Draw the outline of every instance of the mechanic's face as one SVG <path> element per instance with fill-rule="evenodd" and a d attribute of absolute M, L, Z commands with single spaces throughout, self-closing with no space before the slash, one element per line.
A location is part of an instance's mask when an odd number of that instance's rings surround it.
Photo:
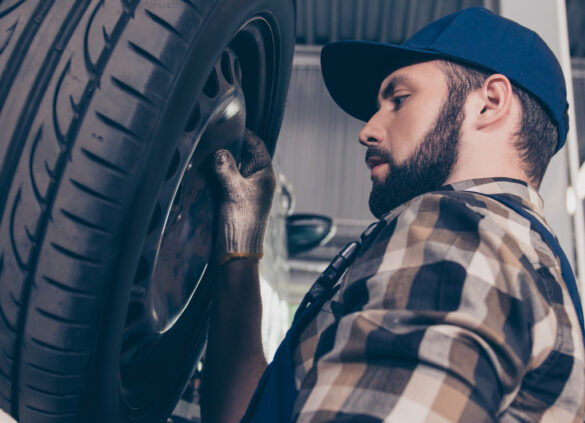
<path fill-rule="evenodd" d="M 379 108 L 359 134 L 360 143 L 368 147 L 366 161 L 371 170 L 371 177 L 373 184 L 369 202 L 370 210 L 378 218 L 395 207 L 421 194 L 438 188 L 443 185 L 451 173 L 457 158 L 460 129 L 463 120 L 462 101 L 449 96 L 447 83 L 443 72 L 436 62 L 424 62 L 399 69 L 390 75 L 382 82 L 378 96 Z"/>

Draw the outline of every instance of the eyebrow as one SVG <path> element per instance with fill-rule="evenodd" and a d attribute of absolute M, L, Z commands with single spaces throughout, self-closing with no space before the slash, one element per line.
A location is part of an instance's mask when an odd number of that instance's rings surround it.
<path fill-rule="evenodd" d="M 377 101 L 377 105 L 378 109 L 381 107 L 380 102 L 380 98 L 384 100 L 389 98 L 393 95 L 397 85 L 402 84 L 408 82 L 410 78 L 406 75 L 398 75 L 393 77 L 382 91 L 378 96 Z"/>

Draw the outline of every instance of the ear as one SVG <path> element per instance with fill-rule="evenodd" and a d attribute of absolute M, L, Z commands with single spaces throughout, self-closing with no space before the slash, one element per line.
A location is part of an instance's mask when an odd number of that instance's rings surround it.
<path fill-rule="evenodd" d="M 502 123 L 506 120 L 509 115 L 512 108 L 512 103 L 513 93 L 511 84 L 506 76 L 499 74 L 493 74 L 486 79 L 481 87 L 477 92 L 479 98 L 478 109 L 479 113 L 476 115 L 477 123 L 477 129 L 482 129 L 495 124 Z"/>

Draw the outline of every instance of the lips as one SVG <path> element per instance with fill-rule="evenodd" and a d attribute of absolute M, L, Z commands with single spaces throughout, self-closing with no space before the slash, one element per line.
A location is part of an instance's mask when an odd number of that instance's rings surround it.
<path fill-rule="evenodd" d="M 369 147 L 366 153 L 365 160 L 368 167 L 371 171 L 371 180 L 382 178 L 384 178 L 388 171 L 388 166 L 392 159 L 390 153 L 378 147 L 373 146 Z"/>
<path fill-rule="evenodd" d="M 387 163 L 387 161 L 386 161 L 380 157 L 376 156 L 371 156 L 367 158 L 366 161 L 367 166 L 371 169 L 373 169 L 379 165 Z"/>

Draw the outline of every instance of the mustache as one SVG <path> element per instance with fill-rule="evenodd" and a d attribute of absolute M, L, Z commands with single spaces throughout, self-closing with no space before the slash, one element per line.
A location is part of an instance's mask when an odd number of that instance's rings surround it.
<path fill-rule="evenodd" d="M 392 163 L 393 162 L 392 155 L 391 153 L 385 150 L 378 147 L 368 147 L 367 151 L 366 152 L 365 159 L 366 163 L 367 163 L 369 159 L 373 156 L 379 159 L 384 162 Z"/>

